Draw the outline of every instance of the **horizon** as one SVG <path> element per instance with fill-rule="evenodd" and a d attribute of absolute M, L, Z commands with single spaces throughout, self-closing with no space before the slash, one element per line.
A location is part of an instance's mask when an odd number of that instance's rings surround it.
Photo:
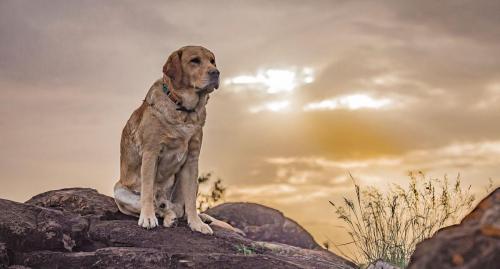
<path fill-rule="evenodd" d="M 278 209 L 307 229 L 319 243 L 329 238 L 346 239 L 346 233 L 335 227 L 340 223 L 328 202 L 354 193 L 349 173 L 363 186 L 375 186 L 383 189 L 394 183 L 406 185 L 409 171 L 422 171 L 431 178 L 460 177 L 480 199 L 490 179 L 496 187 L 500 182 L 500 115 L 500 18 L 496 13 L 500 8 L 499 1 L 421 1 L 417 3 L 354 1 L 316 1 L 314 5 L 296 1 L 213 1 L 205 3 L 151 1 L 149 6 L 133 2 L 1 1 L 0 6 L 0 89 L 1 136 L 0 143 L 1 198 L 22 201 L 44 191 L 72 187 L 91 187 L 109 196 L 119 175 L 119 147 L 121 131 L 130 115 L 140 104 L 149 88 L 161 75 L 162 67 L 170 53 L 187 44 L 201 45 L 214 52 L 221 75 L 221 87 L 211 94 L 200 159 L 200 173 L 211 172 L 227 187 L 226 201 L 256 202 Z"/>

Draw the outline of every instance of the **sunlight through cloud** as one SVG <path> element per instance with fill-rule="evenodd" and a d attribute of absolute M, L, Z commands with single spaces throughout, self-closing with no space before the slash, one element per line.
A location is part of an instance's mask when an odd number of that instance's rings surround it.
<path fill-rule="evenodd" d="M 257 106 L 250 108 L 250 112 L 253 113 L 258 113 L 263 111 L 267 111 L 276 112 L 281 111 L 289 107 L 290 103 L 291 102 L 284 100 L 286 101 L 279 101 L 266 103 L 262 105 Z"/>
<path fill-rule="evenodd" d="M 255 75 L 242 75 L 230 78 L 224 81 L 226 85 L 240 86 L 235 88 L 235 90 L 248 89 L 253 89 L 262 90 L 269 94 L 274 94 L 284 92 L 291 92 L 301 85 L 311 83 L 314 81 L 314 69 L 307 67 L 300 69 L 293 68 L 291 69 L 259 69 Z"/>
<path fill-rule="evenodd" d="M 377 99 L 365 94 L 355 94 L 351 95 L 347 95 L 325 100 L 319 102 L 315 102 L 307 104 L 302 109 L 306 111 L 319 110 L 325 110 L 346 109 L 350 110 L 367 109 L 379 109 L 384 108 L 392 104 L 393 102 L 392 100 L 387 98 Z"/>

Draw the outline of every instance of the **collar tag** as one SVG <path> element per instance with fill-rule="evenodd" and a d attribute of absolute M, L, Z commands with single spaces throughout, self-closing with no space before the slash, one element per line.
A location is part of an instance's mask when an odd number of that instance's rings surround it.
<path fill-rule="evenodd" d="M 170 92 L 166 84 L 164 82 L 163 87 L 163 92 L 168 95 L 170 94 Z"/>

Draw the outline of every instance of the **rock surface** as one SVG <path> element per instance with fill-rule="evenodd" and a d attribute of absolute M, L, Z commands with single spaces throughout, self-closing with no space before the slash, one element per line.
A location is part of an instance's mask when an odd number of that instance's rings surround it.
<path fill-rule="evenodd" d="M 254 203 L 239 203 L 227 203 L 217 206 L 206 211 L 210 215 L 218 219 L 222 220 L 243 231 L 249 239 L 262 241 L 282 243 L 307 249 L 322 249 L 314 240 L 312 236 L 303 228 L 294 221 L 286 217 L 278 210 Z"/>
<path fill-rule="evenodd" d="M 127 215 L 122 214 L 117 207 L 113 198 L 111 197 L 100 194 L 94 189 L 86 188 L 69 188 L 67 189 L 53 190 L 36 195 L 25 203 L 47 208 L 51 208 L 66 212 L 74 213 L 83 216 L 89 216 L 93 218 L 97 218 L 102 220 L 111 219 L 135 219 Z"/>
<path fill-rule="evenodd" d="M 378 261 L 373 262 L 366 267 L 366 269 L 400 269 L 400 268 L 389 263 L 385 262 L 381 260 L 376 260 Z"/>
<path fill-rule="evenodd" d="M 4 243 L 0 243 L 0 268 L 6 268 L 9 264 L 9 260 L 6 245 Z"/>
<path fill-rule="evenodd" d="M 418 244 L 416 249 L 410 260 L 409 269 L 418 269 L 422 268 L 433 269 L 459 268 L 468 269 L 476 268 L 487 269 L 493 269 L 500 268 L 500 188 L 497 188 L 487 197 L 481 201 L 473 211 L 464 218 L 460 224 L 444 228 L 440 230 L 432 237 Z"/>
<path fill-rule="evenodd" d="M 213 236 L 192 232 L 183 221 L 171 228 L 158 227 L 152 230 L 146 230 L 138 226 L 135 218 L 124 215 L 119 212 L 112 198 L 101 194 L 92 189 L 74 188 L 47 192 L 36 196 L 25 203 L 21 203 L 0 199 L 0 268 L 240 268 L 355 268 L 354 265 L 330 252 L 320 249 L 307 232 L 301 234 L 302 228 L 279 213 L 278 220 L 267 224 L 260 220 L 253 222 L 247 214 L 242 220 L 238 219 L 233 222 L 247 228 L 250 237 L 244 237 L 231 231 L 215 227 Z M 248 211 L 269 213 L 271 209 L 258 205 L 248 204 L 244 206 Z M 222 216 L 226 216 L 222 206 L 213 210 Z M 265 233 L 265 227 L 269 227 L 277 235 Z M 288 241 L 285 240 L 288 235 L 294 237 Z M 283 244 L 288 242 L 297 246 Z"/>

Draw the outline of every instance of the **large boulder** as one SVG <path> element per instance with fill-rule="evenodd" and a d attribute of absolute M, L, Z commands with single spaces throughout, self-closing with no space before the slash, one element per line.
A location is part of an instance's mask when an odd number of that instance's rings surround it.
<path fill-rule="evenodd" d="M 486 269 L 493 269 L 500 268 L 500 188 L 496 188 L 491 194 L 481 201 L 473 211 L 464 218 L 460 224 L 444 228 L 440 230 L 432 237 L 418 244 L 414 253 L 411 258 L 408 268 L 413 269 L 421 268 L 434 269 L 460 268 L 467 269 L 477 268 Z"/>
<path fill-rule="evenodd" d="M 89 224 L 87 220 L 76 214 L 24 204 L 2 199 L 0 199 L 0 232 L 0 242 L 6 243 L 7 249 L 14 251 L 53 250 L 64 251 L 72 251 L 76 245 L 84 241 Z"/>
<path fill-rule="evenodd" d="M 99 193 L 94 189 L 88 188 L 69 188 L 50 191 L 39 194 L 26 201 L 26 203 L 42 207 L 56 209 L 65 212 L 69 212 L 78 214 L 82 216 L 87 216 L 96 217 L 100 219 L 134 219 L 131 217 L 121 213 L 117 207 L 113 198 Z"/>
<path fill-rule="evenodd" d="M 0 268 L 341 268 L 345 269 L 356 268 L 353 264 L 326 250 L 305 248 L 288 245 L 274 239 L 274 243 L 243 236 L 235 232 L 214 226 L 214 236 L 192 232 L 182 220 L 173 228 L 158 227 L 149 231 L 139 227 L 136 219 L 122 214 L 118 210 L 111 197 L 103 195 L 92 189 L 75 188 L 47 192 L 36 196 L 25 203 L 21 203 L 0 199 L 0 249 Z"/>
<path fill-rule="evenodd" d="M 216 218 L 227 222 L 233 226 L 245 232 L 246 236 L 251 239 L 261 241 L 282 243 L 307 249 L 322 249 L 307 231 L 294 221 L 284 216 L 283 213 L 275 209 L 258 204 L 237 202 L 238 203 L 225 203 L 212 208 L 206 211 L 206 213 Z"/>

